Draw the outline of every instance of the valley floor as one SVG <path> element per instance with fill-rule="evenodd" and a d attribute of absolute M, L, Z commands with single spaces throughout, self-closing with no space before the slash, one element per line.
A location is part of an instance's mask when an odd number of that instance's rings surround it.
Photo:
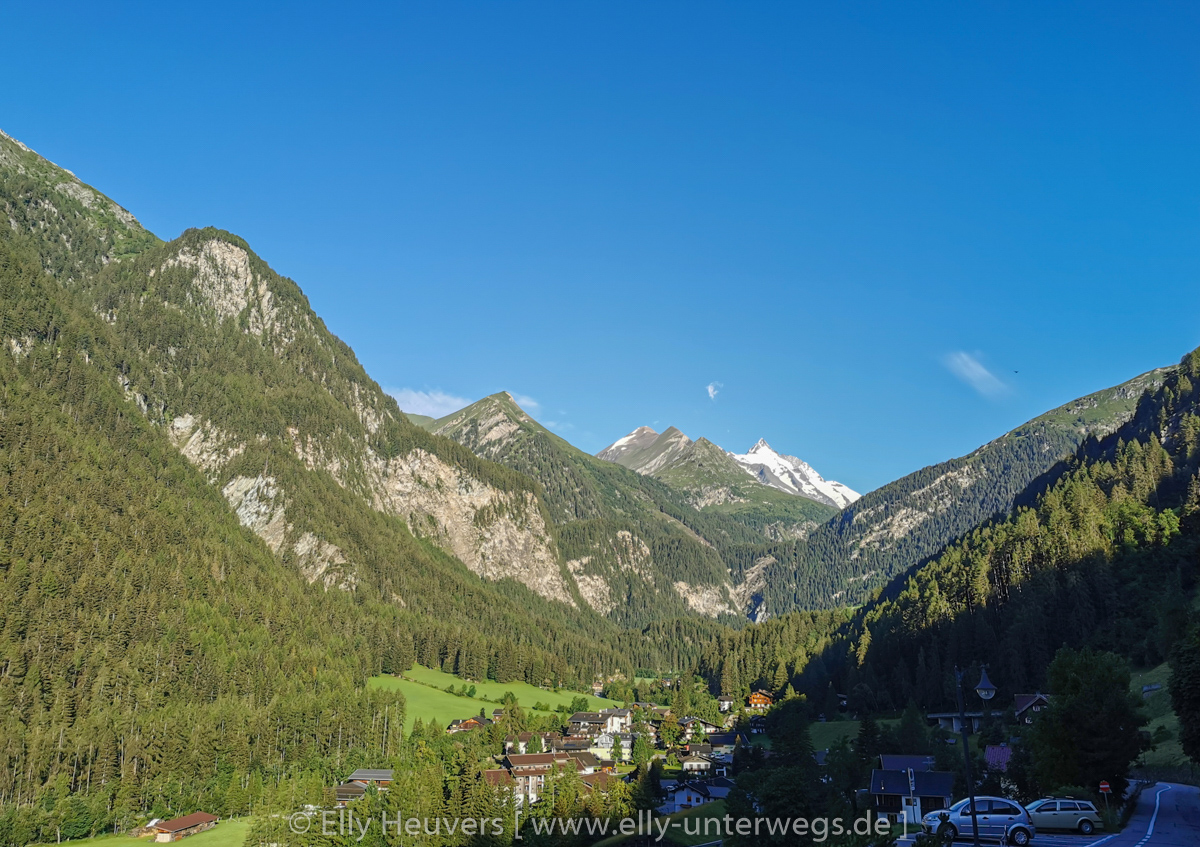
<path fill-rule="evenodd" d="M 368 685 L 377 688 L 400 691 L 406 699 L 405 731 L 410 731 L 418 717 L 425 723 L 433 722 L 445 728 L 451 720 L 477 716 L 482 708 L 489 719 L 493 710 L 501 707 L 500 701 L 506 693 L 513 693 L 523 710 L 547 714 L 560 706 L 570 706 L 574 698 L 585 697 L 591 710 L 616 707 L 622 705 L 613 701 L 583 693 L 563 690 L 553 691 L 539 688 L 523 682 L 498 683 L 493 681 L 471 683 L 441 671 L 416 665 L 402 676 L 383 675 L 372 678 Z M 463 685 L 475 687 L 477 695 L 473 698 L 449 693 L 445 689 L 450 686 L 460 690 Z M 550 706 L 550 711 L 533 709 L 536 703 Z"/>

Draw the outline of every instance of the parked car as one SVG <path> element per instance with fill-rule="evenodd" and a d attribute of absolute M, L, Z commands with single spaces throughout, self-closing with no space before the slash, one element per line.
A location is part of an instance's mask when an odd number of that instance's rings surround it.
<path fill-rule="evenodd" d="M 1074 830 L 1088 836 L 1098 828 L 1103 828 L 1103 822 L 1094 804 L 1088 801 L 1074 798 L 1044 798 L 1030 804 L 1026 807 L 1036 827 L 1042 829 L 1057 829 Z"/>
<path fill-rule="evenodd" d="M 1028 812 L 1016 802 L 1005 798 L 988 796 L 977 796 L 974 801 L 979 837 L 997 841 L 1006 836 L 1008 844 L 1024 847 L 1030 843 L 1036 834 L 1036 827 Z M 934 811 L 922 816 L 922 826 L 925 832 L 935 834 L 947 842 L 951 841 L 960 836 L 969 838 L 972 834 L 972 814 L 969 800 L 963 798 L 948 809 Z"/>

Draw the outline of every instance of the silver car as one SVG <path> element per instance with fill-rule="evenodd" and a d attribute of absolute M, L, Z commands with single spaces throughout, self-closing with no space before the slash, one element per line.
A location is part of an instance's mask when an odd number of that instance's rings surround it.
<path fill-rule="evenodd" d="M 995 840 L 1006 838 L 1008 844 L 1024 847 L 1032 841 L 1036 834 L 1036 828 L 1030 814 L 1016 802 L 1001 797 L 979 796 L 975 798 L 975 814 L 980 838 Z M 972 837 L 972 813 L 969 800 L 965 799 L 957 802 L 948 809 L 934 811 L 922 816 L 922 826 L 925 832 L 937 835 L 948 843 L 959 837 Z"/>
<path fill-rule="evenodd" d="M 1103 822 L 1095 806 L 1089 801 L 1072 798 L 1044 798 L 1029 804 L 1026 808 L 1037 828 L 1074 830 L 1089 836 L 1098 828 L 1103 828 Z"/>

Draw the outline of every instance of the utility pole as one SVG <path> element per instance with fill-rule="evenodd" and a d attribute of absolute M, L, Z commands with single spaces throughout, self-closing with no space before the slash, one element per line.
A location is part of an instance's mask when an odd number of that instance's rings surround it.
<path fill-rule="evenodd" d="M 980 847 L 977 813 L 972 770 L 969 749 L 969 734 L 964 702 L 963 685 L 963 671 L 956 666 L 955 670 L 956 680 L 957 702 L 959 711 L 960 731 L 963 747 L 966 777 L 974 847 Z"/>

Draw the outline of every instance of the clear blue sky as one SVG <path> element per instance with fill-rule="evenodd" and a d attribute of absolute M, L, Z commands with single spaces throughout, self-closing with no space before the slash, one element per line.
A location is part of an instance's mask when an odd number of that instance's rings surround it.
<path fill-rule="evenodd" d="M 591 453 L 640 424 L 672 425 L 740 452 L 760 437 L 861 491 L 972 448 L 1055 405 L 1177 359 L 1200 341 L 1200 5 L 1016 3 L 773 4 L 491 2 L 320 6 L 12 4 L 7 8 L 0 127 L 116 199 L 165 239 L 193 226 L 215 225 L 242 235 L 274 268 L 300 282 L 318 312 L 384 387 L 473 399 L 503 389 L 535 399 L 534 413 Z"/>

